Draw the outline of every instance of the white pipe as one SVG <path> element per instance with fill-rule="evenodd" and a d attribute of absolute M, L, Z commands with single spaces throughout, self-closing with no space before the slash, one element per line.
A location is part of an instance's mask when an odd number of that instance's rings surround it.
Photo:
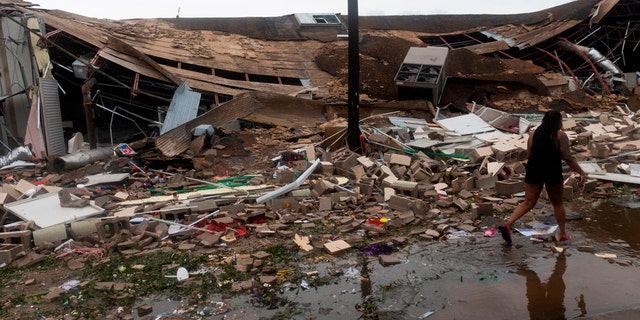
<path fill-rule="evenodd" d="M 168 221 L 166 220 L 149 217 L 143 217 L 143 219 L 165 223 L 171 225 L 175 225 L 183 227 L 183 228 L 195 230 L 206 232 L 213 232 L 212 230 L 201 228 L 196 227 L 179 223 L 175 222 Z"/>
<path fill-rule="evenodd" d="M 171 235 L 173 235 L 182 232 L 186 230 L 190 227 L 192 227 L 199 223 L 200 222 L 218 213 L 220 211 L 218 210 L 215 211 L 187 225 L 187 227 L 181 228 L 163 238 L 163 240 L 167 238 Z"/>
<path fill-rule="evenodd" d="M 256 199 L 256 203 L 260 204 L 289 192 L 299 187 L 311 174 L 320 163 L 320 159 L 318 157 L 312 164 L 310 168 L 309 168 L 302 174 L 293 182 L 288 184 L 283 187 L 273 191 L 260 197 Z"/>

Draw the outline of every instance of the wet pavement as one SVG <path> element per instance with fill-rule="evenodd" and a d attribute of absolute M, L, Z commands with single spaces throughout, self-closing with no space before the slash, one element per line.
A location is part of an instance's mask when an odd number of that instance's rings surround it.
<path fill-rule="evenodd" d="M 356 319 L 520 319 L 568 319 L 594 316 L 598 319 L 621 319 L 638 315 L 640 288 L 637 275 L 640 244 L 640 209 L 625 208 L 604 200 L 580 204 L 573 203 L 568 211 L 582 217 L 568 222 L 567 228 L 572 240 L 561 244 L 565 251 L 561 254 L 552 251 L 553 243 L 537 243 L 519 234 L 514 234 L 512 245 L 506 245 L 498 235 L 488 239 L 480 233 L 439 242 L 414 241 L 409 245 L 397 248 L 394 253 L 402 263 L 385 267 L 380 264 L 377 258 L 355 250 L 340 255 L 339 259 L 303 266 L 303 272 L 318 272 L 317 276 L 331 279 L 328 283 L 314 287 L 308 285 L 312 280 L 286 284 L 280 289 L 272 292 L 270 300 L 258 299 L 258 294 L 227 297 L 217 295 L 210 298 L 211 306 L 200 314 L 210 314 L 209 319 Z M 154 315 L 171 313 L 180 302 L 164 297 L 144 300 L 154 306 Z M 617 258 L 609 259 L 598 257 L 594 253 L 616 254 Z M 221 307 L 223 300 L 226 304 L 222 314 L 214 315 L 215 306 Z M 342 275 L 332 277 L 328 273 L 339 269 Z M 584 247 L 593 248 L 593 252 L 584 251 Z"/>

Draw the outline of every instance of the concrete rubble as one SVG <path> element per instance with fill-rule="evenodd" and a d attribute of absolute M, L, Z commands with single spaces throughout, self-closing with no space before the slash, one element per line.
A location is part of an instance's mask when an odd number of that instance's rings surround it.
<path fill-rule="evenodd" d="M 214 177 L 207 173 L 207 164 L 199 163 L 199 170 L 176 167 L 150 168 L 156 149 L 140 142 L 135 154 L 93 162 L 80 169 L 50 172 L 45 164 L 37 163 L 35 167 L 2 169 L 5 178 L 0 195 L 4 211 L 0 253 L 1 263 L 24 267 L 40 260 L 43 256 L 68 252 L 82 253 L 89 248 L 101 256 L 116 252 L 131 256 L 158 249 L 185 250 L 223 246 L 233 247 L 236 240 L 247 237 L 270 238 L 296 246 L 302 254 L 324 250 L 331 255 L 362 246 L 366 237 L 378 237 L 382 241 L 397 235 L 409 236 L 418 241 L 439 241 L 465 234 L 480 233 L 496 224 L 523 199 L 523 182 L 527 133 L 522 134 L 496 129 L 484 134 L 461 135 L 420 119 L 411 120 L 425 125 L 410 127 L 395 126 L 384 116 L 378 116 L 375 123 L 363 124 L 364 141 L 368 156 L 357 154 L 344 147 L 329 148 L 319 139 L 302 138 L 275 152 L 280 155 L 262 173 L 233 177 Z M 569 135 L 574 153 L 589 176 L 583 188 L 578 187 L 576 177 L 568 171 L 565 175 L 564 198 L 569 201 L 579 197 L 610 197 L 601 185 L 608 183 L 640 184 L 638 118 L 634 113 L 614 107 L 609 111 L 566 114 L 564 127 Z M 76 218 L 49 223 L 47 215 L 28 220 L 17 207 L 28 204 L 47 211 L 47 199 L 53 199 L 62 211 Z M 235 257 L 236 269 L 249 272 L 265 256 Z M 211 150 L 221 149 L 214 145 L 211 149 L 199 151 L 213 164 L 219 155 L 210 156 Z M 392 255 L 380 256 L 380 264 L 387 266 L 397 263 Z M 94 209 L 85 218 L 77 213 L 87 208 Z M 448 120 L 463 116 L 450 114 Z M 421 143 L 430 147 L 418 149 Z M 534 118 L 528 126 L 536 126 Z M 96 175 L 97 169 L 106 171 Z"/>
<path fill-rule="evenodd" d="M 528 131 L 539 123 L 545 110 L 561 110 L 574 153 L 589 179 L 582 187 L 566 168 L 563 199 L 584 202 L 607 197 L 622 207 L 640 208 L 636 193 L 627 186 L 640 184 L 639 143 L 640 73 L 633 43 L 640 29 L 633 25 L 636 1 L 576 1 L 543 11 L 519 15 L 361 16 L 355 29 L 342 14 L 317 15 L 298 13 L 279 17 L 115 20 L 85 17 L 64 11 L 43 9 L 26 1 L 4 0 L 1 31 L 9 39 L 0 50 L 3 57 L 2 144 L 9 153 L 0 156 L 0 268 L 27 281 L 4 277 L 6 300 L 0 315 L 13 314 L 12 303 L 25 303 L 21 311 L 32 314 L 29 303 L 42 300 L 58 312 L 61 303 L 75 307 L 98 297 L 124 306 L 109 318 L 132 319 L 134 310 L 140 318 L 158 311 L 146 301 L 132 308 L 132 299 L 170 286 L 189 289 L 193 301 L 218 289 L 235 293 L 248 292 L 265 306 L 277 305 L 276 288 L 289 282 L 305 291 L 325 270 L 301 270 L 301 257 L 312 263 L 355 253 L 364 257 L 362 279 L 368 281 L 365 264 L 376 263 L 388 270 L 407 261 L 398 251 L 412 244 L 451 243 L 496 235 L 496 228 L 522 200 Z M 359 40 L 359 132 L 344 117 L 351 114 L 351 38 Z M 553 217 L 550 211 L 537 208 L 514 226 L 530 228 Z M 37 274 L 40 267 L 58 270 L 66 282 L 55 287 L 49 274 Z M 231 308 L 226 302 L 214 302 L 201 315 L 223 314 Z M 578 249 L 609 260 L 616 257 L 584 245 Z M 612 239 L 608 246 L 622 249 L 629 243 Z M 353 272 L 329 268 L 327 274 L 334 276 Z M 87 319 L 105 311 L 86 308 Z M 88 289 L 74 297 L 67 292 L 79 287 Z M 551 237 L 531 237 L 531 242 L 549 242 Z M 556 254 L 565 249 L 544 243 Z M 359 28 L 358 37 L 345 34 Z M 618 32 L 626 20 L 624 37 Z M 305 282 L 292 280 L 303 274 Z"/>
<path fill-rule="evenodd" d="M 400 112 L 369 117 L 361 122 L 364 156 L 324 137 L 346 128 L 338 121 L 329 123 L 323 130 L 303 128 L 299 137 L 277 139 L 281 131 L 292 131 L 281 127 L 245 129 L 240 132 L 216 128 L 206 147 L 188 150 L 173 157 L 163 156 L 150 139 L 128 143 L 135 152 L 96 160 L 75 169 L 58 169 L 51 163 L 33 161 L 31 166 L 7 167 L 0 169 L 4 182 L 0 190 L 3 229 L 0 233 L 0 264 L 23 269 L 48 259 L 56 259 L 71 272 L 83 271 L 117 257 L 142 257 L 172 252 L 201 253 L 216 261 L 213 268 L 202 271 L 215 277 L 218 287 L 230 286 L 230 294 L 282 285 L 288 277 L 273 267 L 273 253 L 263 251 L 271 245 L 287 246 L 298 256 L 339 256 L 350 251 L 361 251 L 385 269 L 403 263 L 402 256 L 393 253 L 410 243 L 444 241 L 495 235 L 495 229 L 524 198 L 523 187 L 527 133 L 541 119 L 540 114 L 518 115 L 527 128 L 499 127 L 463 135 L 431 121 Z M 615 107 L 581 113 L 565 113 L 564 127 L 569 136 L 574 154 L 589 177 L 582 188 L 578 186 L 576 176 L 566 171 L 563 197 L 567 201 L 617 197 L 623 205 L 635 205 L 635 194 L 612 191 L 613 187 L 640 184 L 638 115 Z M 95 291 L 123 294 L 139 285 L 125 281 L 85 282 Z M 69 290 L 52 287 L 40 298 L 46 302 L 59 303 Z M 536 209 L 521 222 L 526 228 L 553 214 Z M 475 114 L 471 105 L 467 114 L 439 111 L 444 121 Z M 226 279 L 221 275 L 223 265 L 247 276 L 236 279 Z M 144 303 L 132 309 L 140 315 L 153 313 L 153 306 Z M 176 265 L 163 265 L 164 277 L 174 277 Z M 183 282 L 187 285 L 198 281 L 199 273 L 188 273 Z M 611 259 L 615 257 L 594 251 L 595 256 Z M 533 242 L 548 242 L 543 237 L 530 237 Z M 484 113 L 482 128 L 491 121 Z M 551 246 L 552 252 L 562 252 L 563 247 Z"/>

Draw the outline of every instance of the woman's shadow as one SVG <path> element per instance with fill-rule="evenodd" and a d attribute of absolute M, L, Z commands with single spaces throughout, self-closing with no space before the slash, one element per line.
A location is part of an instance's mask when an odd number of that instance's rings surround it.
<path fill-rule="evenodd" d="M 557 257 L 553 271 L 546 283 L 542 283 L 535 271 L 526 269 L 517 271 L 517 274 L 524 276 L 526 280 L 528 304 L 528 308 L 530 319 L 535 320 L 542 319 L 546 320 L 559 319 L 566 319 L 565 314 L 566 309 L 564 305 L 565 285 L 563 279 L 563 275 L 567 267 L 566 258 L 562 253 Z M 584 315 L 587 312 L 582 310 Z"/>

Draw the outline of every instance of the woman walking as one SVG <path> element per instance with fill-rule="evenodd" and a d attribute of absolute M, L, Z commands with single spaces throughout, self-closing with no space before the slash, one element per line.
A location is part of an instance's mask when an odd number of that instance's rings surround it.
<path fill-rule="evenodd" d="M 570 168 L 580 174 L 579 185 L 584 184 L 585 174 L 572 155 L 570 151 L 569 139 L 562 129 L 562 116 L 559 111 L 551 110 L 544 114 L 541 125 L 529 134 L 527 146 L 527 160 L 525 176 L 525 199 L 515 209 L 507 222 L 498 228 L 505 242 L 511 243 L 511 228 L 515 222 L 534 207 L 544 186 L 546 188 L 548 196 L 553 208 L 559 231 L 557 240 L 562 241 L 570 239 L 565 229 L 565 209 L 563 203 L 563 189 L 562 160 L 566 161 Z"/>

